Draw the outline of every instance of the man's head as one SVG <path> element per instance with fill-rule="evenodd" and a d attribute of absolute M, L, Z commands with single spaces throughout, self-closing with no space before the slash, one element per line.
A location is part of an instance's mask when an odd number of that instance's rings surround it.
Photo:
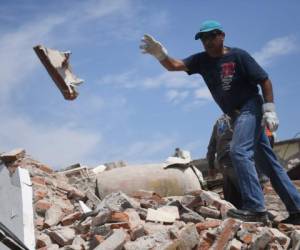
<path fill-rule="evenodd" d="M 201 39 L 202 36 L 211 32 L 212 31 L 217 30 L 221 32 L 223 32 L 223 29 L 220 23 L 214 20 L 209 20 L 202 22 L 200 26 L 200 30 L 195 36 L 195 40 Z"/>
<path fill-rule="evenodd" d="M 200 27 L 200 31 L 195 35 L 195 40 L 196 40 L 200 39 L 202 42 L 206 51 L 209 52 L 223 48 L 223 45 L 225 34 L 222 27 L 220 23 L 214 20 L 207 20 L 202 23 Z"/>

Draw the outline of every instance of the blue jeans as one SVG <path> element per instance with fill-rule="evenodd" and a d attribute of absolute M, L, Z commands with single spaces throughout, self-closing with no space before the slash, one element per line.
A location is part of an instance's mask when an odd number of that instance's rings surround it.
<path fill-rule="evenodd" d="M 300 195 L 283 168 L 278 161 L 270 145 L 270 143 L 261 125 L 262 113 L 262 99 L 259 95 L 249 100 L 241 109 L 240 113 L 234 122 L 234 129 L 233 136 L 230 147 L 230 155 L 238 178 L 242 199 L 243 207 L 242 209 L 254 212 L 260 212 L 265 211 L 264 195 L 260 185 L 255 167 L 254 156 L 255 155 L 256 161 L 262 172 L 269 177 L 273 187 L 285 205 L 290 214 L 300 212 Z"/>

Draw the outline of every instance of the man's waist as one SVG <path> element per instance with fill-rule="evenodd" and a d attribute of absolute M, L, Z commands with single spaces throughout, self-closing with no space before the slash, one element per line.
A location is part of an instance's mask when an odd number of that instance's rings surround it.
<path fill-rule="evenodd" d="M 239 116 L 244 106 L 245 105 L 250 101 L 256 99 L 261 99 L 261 96 L 258 94 L 257 94 L 253 96 L 248 98 L 240 103 L 240 104 L 237 105 L 228 112 L 225 113 L 233 120 Z"/>

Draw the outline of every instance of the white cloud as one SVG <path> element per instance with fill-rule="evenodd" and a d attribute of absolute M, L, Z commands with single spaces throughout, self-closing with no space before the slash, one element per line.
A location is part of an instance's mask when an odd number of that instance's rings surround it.
<path fill-rule="evenodd" d="M 125 14 L 129 12 L 130 11 L 130 7 L 131 1 L 127 0 L 113 0 L 115 1 L 107 0 L 101 0 L 103 1 L 96 0 L 92 0 L 94 1 L 89 1 L 85 6 L 83 10 L 83 16 L 89 19 L 95 19 L 104 17 L 112 14 L 115 13 L 121 12 Z"/>
<path fill-rule="evenodd" d="M 208 100 L 208 101 L 213 100 L 213 99 L 209 90 L 207 87 L 201 87 L 203 88 L 199 88 L 194 92 L 196 100 L 197 99 Z"/>
<path fill-rule="evenodd" d="M 156 76 L 150 77 L 143 77 L 139 76 L 137 70 L 133 70 L 119 74 L 111 75 L 107 75 L 98 80 L 98 84 L 106 84 L 111 86 L 113 85 L 120 88 L 133 88 L 156 89 L 161 88 L 165 93 L 167 101 L 174 104 L 178 104 L 186 100 L 189 95 L 192 89 L 194 93 L 193 99 L 188 100 L 196 105 L 200 102 L 192 102 L 195 100 L 202 100 L 201 106 L 203 103 L 203 101 L 208 101 L 212 100 L 211 95 L 207 87 L 199 87 L 205 84 L 202 78 L 198 76 L 189 76 L 184 72 L 164 72 Z"/>
<path fill-rule="evenodd" d="M 137 70 L 133 70 L 119 74 L 107 75 L 99 79 L 98 82 L 100 84 L 104 84 L 115 85 L 119 87 L 132 88 L 158 88 L 162 87 L 170 89 L 170 88 L 174 89 L 183 88 L 189 89 L 190 88 L 195 88 L 199 86 L 201 82 L 201 78 L 193 76 L 189 76 L 182 72 L 165 72 L 159 75 L 151 77 L 145 77 L 139 76 Z"/>
<path fill-rule="evenodd" d="M 297 50 L 298 48 L 296 41 L 296 39 L 292 36 L 284 36 L 286 37 L 281 37 L 270 40 L 260 51 L 256 52 L 253 54 L 254 58 L 258 61 L 258 63 L 264 66 L 266 66 L 272 63 L 277 57 L 289 54 Z"/>
<path fill-rule="evenodd" d="M 137 141 L 130 144 L 126 146 L 126 150 L 122 149 L 122 151 L 117 152 L 116 150 L 114 158 L 125 159 L 129 162 L 132 163 L 140 163 L 151 162 L 154 155 L 158 154 L 165 151 L 174 146 L 175 142 L 173 138 L 165 136 L 154 136 L 154 139 L 145 141 Z"/>
<path fill-rule="evenodd" d="M 0 124 L 0 146 L 2 150 L 7 151 L 18 146 L 26 149 L 27 153 L 31 154 L 36 158 L 41 160 L 49 164 L 53 167 L 66 167 L 66 163 L 70 165 L 79 162 L 83 162 L 86 158 L 96 147 L 101 141 L 101 135 L 94 132 L 89 132 L 73 127 L 68 124 L 56 126 L 49 126 L 45 124 L 37 124 L 25 117 L 10 116 L 6 113 L 4 118 Z"/>
<path fill-rule="evenodd" d="M 167 88 L 194 88 L 198 86 L 199 86 L 200 80 L 199 78 L 195 77 L 188 76 L 185 72 L 165 72 L 155 77 L 147 78 L 143 80 L 143 86 L 147 88 L 155 88 L 163 86 Z"/>
<path fill-rule="evenodd" d="M 172 89 L 166 92 L 166 97 L 168 101 L 172 103 L 177 104 L 181 102 L 187 98 L 189 94 L 189 91 L 180 91 Z"/>

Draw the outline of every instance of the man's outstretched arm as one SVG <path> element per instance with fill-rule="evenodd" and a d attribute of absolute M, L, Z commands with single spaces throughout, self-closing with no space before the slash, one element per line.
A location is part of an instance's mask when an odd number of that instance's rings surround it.
<path fill-rule="evenodd" d="M 179 59 L 175 59 L 168 56 L 168 53 L 165 47 L 158 41 L 151 36 L 146 34 L 142 37 L 140 48 L 142 52 L 142 53 L 146 53 L 151 55 L 155 57 L 161 64 L 164 67 L 169 71 L 188 71 L 188 70 L 183 61 Z"/>

